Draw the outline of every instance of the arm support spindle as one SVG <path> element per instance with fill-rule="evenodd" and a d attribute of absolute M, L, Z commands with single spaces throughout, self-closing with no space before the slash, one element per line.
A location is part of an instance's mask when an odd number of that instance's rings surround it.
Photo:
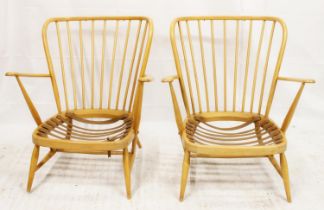
<path fill-rule="evenodd" d="M 178 76 L 174 75 L 175 76 L 169 76 L 162 79 L 162 82 L 165 83 L 167 82 L 169 85 L 170 90 L 173 104 L 174 112 L 178 129 L 180 136 L 183 129 L 184 127 L 182 118 L 180 110 L 176 96 L 172 82 L 178 79 Z"/>
<path fill-rule="evenodd" d="M 285 77 L 278 77 L 277 80 L 287 81 L 292 82 L 297 82 L 301 83 L 300 86 L 300 87 L 291 105 L 284 119 L 282 124 L 281 129 L 285 133 L 292 119 L 296 108 L 303 90 L 306 83 L 315 83 L 315 80 L 309 79 L 304 79 Z"/>
<path fill-rule="evenodd" d="M 4 75 L 9 76 L 14 76 L 16 79 L 21 90 L 28 107 L 31 113 L 33 118 L 37 125 L 39 125 L 43 122 L 42 121 L 37 110 L 36 109 L 25 88 L 20 79 L 20 77 L 52 77 L 48 74 L 41 74 L 23 73 L 12 72 L 8 72 Z"/>

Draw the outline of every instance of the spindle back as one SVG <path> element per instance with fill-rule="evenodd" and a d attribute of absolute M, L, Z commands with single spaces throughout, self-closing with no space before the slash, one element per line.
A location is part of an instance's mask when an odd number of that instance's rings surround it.
<path fill-rule="evenodd" d="M 181 17 L 176 19 L 171 25 L 170 32 L 173 51 L 182 94 L 186 110 L 188 115 L 197 113 L 208 112 L 248 112 L 268 115 L 270 110 L 278 75 L 282 61 L 286 43 L 287 33 L 286 25 L 281 19 L 273 17 L 223 16 L 206 16 L 202 17 Z"/>
<path fill-rule="evenodd" d="M 137 86 L 139 77 L 144 76 L 149 54 L 152 39 L 153 27 L 151 20 L 145 17 L 70 17 L 66 18 L 51 18 L 43 25 L 43 42 L 47 60 L 49 71 L 51 75 L 53 88 L 57 106 L 59 112 L 64 111 L 83 109 L 110 109 L 121 110 L 131 112 L 134 104 Z"/>

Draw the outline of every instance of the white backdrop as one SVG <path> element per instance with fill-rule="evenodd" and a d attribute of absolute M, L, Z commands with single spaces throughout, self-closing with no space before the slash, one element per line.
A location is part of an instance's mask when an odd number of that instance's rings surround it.
<path fill-rule="evenodd" d="M 288 44 L 282 68 L 281 75 L 316 78 L 317 82 L 314 86 L 306 88 L 298 114 L 307 113 L 317 113 L 315 117 L 323 116 L 323 86 L 322 82 L 324 78 L 324 2 L 319 0 L 306 1 L 302 0 L 289 1 L 269 0 L 205 0 L 201 1 L 185 0 L 172 1 L 168 0 L 151 1 L 147 0 L 137 1 L 87 0 L 60 0 L 52 1 L 30 0 L 24 1 L 20 0 L 0 0 L 0 67 L 1 71 L 0 84 L 0 112 L 1 116 L 0 123 L 17 123 L 18 118 L 20 123 L 33 123 L 29 115 L 20 92 L 14 79 L 2 76 L 7 71 L 34 72 L 47 72 L 47 67 L 42 46 L 41 35 L 41 26 L 48 17 L 59 16 L 114 15 L 143 15 L 151 17 L 154 22 L 155 29 L 151 54 L 146 72 L 155 78 L 155 82 L 146 86 L 143 108 L 143 120 L 147 121 L 164 120 L 173 120 L 170 97 L 167 86 L 160 83 L 160 79 L 166 75 L 175 74 L 175 69 L 169 39 L 169 24 L 174 17 L 185 15 L 265 15 L 278 16 L 284 19 L 288 26 Z M 27 79 L 25 83 L 32 97 L 39 108 L 43 118 L 46 118 L 55 111 L 51 88 L 47 80 Z M 281 87 L 285 94 L 296 91 L 296 86 L 286 86 Z M 289 101 L 286 103 L 273 106 L 288 107 Z M 317 103 L 312 103 L 315 99 Z"/>
<path fill-rule="evenodd" d="M 324 1 L 318 0 L 171 0 L 55 0 L 51 1 L 37 0 L 0 0 L 0 180 L 0 205 L 12 206 L 16 209 L 35 209 L 35 205 L 42 207 L 46 205 L 63 209 L 71 209 L 74 204 L 93 208 L 92 198 L 100 200 L 97 206 L 117 205 L 115 209 L 136 206 L 141 209 L 164 209 L 157 200 L 166 200 L 163 204 L 175 209 L 230 207 L 237 209 L 245 206 L 249 209 L 289 209 L 304 208 L 323 209 L 323 192 L 318 192 L 324 188 L 323 177 L 323 155 L 324 79 Z M 281 72 L 283 76 L 303 77 L 316 79 L 317 83 L 306 87 L 288 135 L 289 143 L 288 156 L 291 160 L 292 188 L 294 203 L 283 208 L 286 204 L 280 178 L 275 176 L 270 164 L 268 168 L 259 167 L 260 171 L 271 175 L 277 180 L 269 180 L 269 176 L 262 176 L 265 181 L 253 182 L 260 179 L 258 173 L 246 173 L 243 168 L 259 165 L 257 161 L 243 165 L 240 171 L 237 164 L 217 164 L 217 175 L 222 176 L 217 183 L 204 182 L 204 177 L 191 175 L 195 181 L 188 186 L 198 185 L 192 190 L 188 189 L 188 200 L 181 204 L 177 201 L 182 151 L 176 130 L 168 87 L 160 82 L 162 77 L 176 73 L 169 38 L 169 24 L 174 17 L 187 15 L 261 15 L 278 16 L 284 19 L 288 27 L 288 42 Z M 42 24 L 47 18 L 57 16 L 92 16 L 124 15 L 140 15 L 152 17 L 155 28 L 151 53 L 146 72 L 156 80 L 145 87 L 141 136 L 144 147 L 140 152 L 135 164 L 134 199 L 125 203 L 122 190 L 123 184 L 120 179 L 112 180 L 112 186 L 107 186 L 101 182 L 103 175 L 108 181 L 112 177 L 120 177 L 121 170 L 115 173 L 110 169 L 111 163 L 115 169 L 121 163 L 112 161 L 100 171 L 96 165 L 100 159 L 93 161 L 86 159 L 70 159 L 60 156 L 37 175 L 37 190 L 29 195 L 24 192 L 29 158 L 32 147 L 30 134 L 35 127 L 16 82 L 13 78 L 3 77 L 6 71 L 41 73 L 47 73 L 47 66 L 42 46 L 41 33 Z M 50 117 L 56 110 L 50 83 L 47 79 L 25 79 L 23 80 L 43 119 Z M 291 83 L 280 84 L 277 90 L 278 96 L 272 107 L 272 115 L 280 120 L 290 104 L 291 98 L 297 91 L 297 86 Z M 83 166 L 82 174 L 76 169 L 69 167 L 75 163 Z M 226 168 L 232 169 L 234 178 L 221 171 Z M 200 168 L 196 165 L 199 176 L 210 169 Z M 64 198 L 60 196 L 64 192 L 69 204 L 64 204 Z M 211 186 L 217 188 L 208 198 Z M 91 180 L 88 185 L 83 182 L 87 177 Z M 113 195 L 113 204 L 106 194 Z M 77 189 L 73 183 L 82 183 Z M 247 181 L 242 178 L 247 176 L 251 180 Z M 62 162 L 68 163 L 60 169 Z M 305 141 L 310 143 L 305 148 Z M 232 182 L 236 182 L 231 189 Z M 232 200 L 228 202 L 225 197 Z M 50 192 L 45 189 L 54 190 Z"/>

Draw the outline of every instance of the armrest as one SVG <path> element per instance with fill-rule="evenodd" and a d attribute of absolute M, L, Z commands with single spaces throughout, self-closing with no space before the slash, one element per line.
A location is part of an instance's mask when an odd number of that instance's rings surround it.
<path fill-rule="evenodd" d="M 315 80 L 311 79 L 303 79 L 299 78 L 283 77 L 279 77 L 276 79 L 284 81 L 296 82 L 305 83 L 315 83 Z"/>
<path fill-rule="evenodd" d="M 51 77 L 51 75 L 49 74 L 42 74 L 26 73 L 10 72 L 6 72 L 5 76 L 9 76 L 22 77 Z"/>
<path fill-rule="evenodd" d="M 277 77 L 277 80 L 293 82 L 297 82 L 301 83 L 298 91 L 287 113 L 283 121 L 281 126 L 281 130 L 284 132 L 286 132 L 295 112 L 295 110 L 297 106 L 302 93 L 305 85 L 307 83 L 315 83 L 315 80 L 311 79 L 289 78 L 291 77 Z"/>
<path fill-rule="evenodd" d="M 172 82 L 177 79 L 178 79 L 178 76 L 176 75 L 171 75 L 173 76 L 168 76 L 162 79 L 161 82 L 165 83 L 168 82 L 168 83 Z"/>
<path fill-rule="evenodd" d="M 150 76 L 146 75 L 147 76 L 139 77 L 138 81 L 143 82 L 152 82 L 153 80 L 154 79 Z"/>
<path fill-rule="evenodd" d="M 31 113 L 33 118 L 37 125 L 39 125 L 43 122 L 42 121 L 37 110 L 36 109 L 25 88 L 23 84 L 20 79 L 20 77 L 51 77 L 51 75 L 49 74 L 40 74 L 26 73 L 8 72 L 4 75 L 8 76 L 12 76 L 15 77 L 17 81 L 23 95 L 29 109 Z"/>

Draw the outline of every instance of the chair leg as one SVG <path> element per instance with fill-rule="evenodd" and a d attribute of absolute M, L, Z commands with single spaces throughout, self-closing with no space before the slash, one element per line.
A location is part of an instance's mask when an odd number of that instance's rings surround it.
<path fill-rule="evenodd" d="M 286 158 L 284 153 L 281 153 L 280 156 L 280 161 L 282 176 L 283 180 L 286 193 L 287 201 L 290 202 L 291 202 L 291 199 L 290 184 L 288 170 L 288 166 Z"/>
<path fill-rule="evenodd" d="M 186 151 L 185 152 L 183 161 L 182 170 L 181 184 L 180 189 L 180 201 L 183 201 L 184 197 L 188 175 L 190 164 L 190 152 Z"/>
<path fill-rule="evenodd" d="M 27 188 L 27 192 L 30 192 L 31 190 L 32 185 L 36 169 L 37 169 L 37 164 L 39 156 L 39 146 L 37 145 L 35 145 L 33 151 L 30 164 L 29 174 Z"/>
<path fill-rule="evenodd" d="M 131 183 L 130 170 L 129 157 L 128 148 L 126 147 L 123 151 L 123 163 L 124 173 L 126 189 L 127 194 L 127 198 L 130 199 L 131 197 Z"/>

